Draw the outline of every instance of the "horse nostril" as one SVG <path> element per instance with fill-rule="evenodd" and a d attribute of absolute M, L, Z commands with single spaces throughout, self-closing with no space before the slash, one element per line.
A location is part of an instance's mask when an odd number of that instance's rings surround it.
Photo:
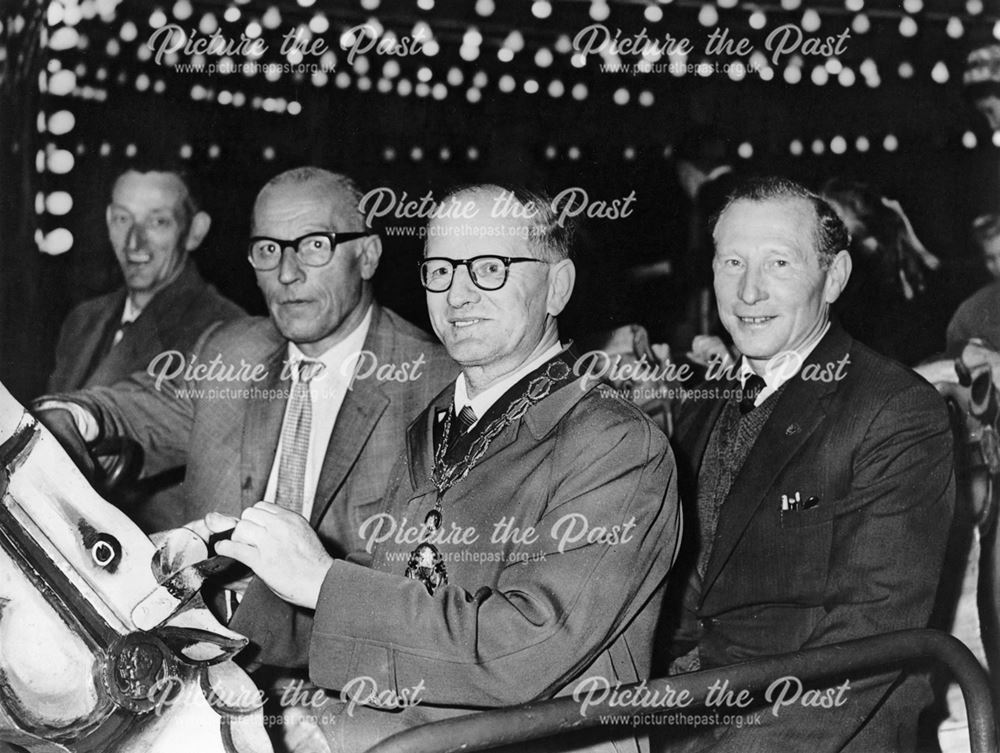
<path fill-rule="evenodd" d="M 117 563 L 121 556 L 121 546 L 119 541 L 112 535 L 105 533 L 100 533 L 90 550 L 92 559 L 98 566 L 106 569 L 114 567 Z"/>

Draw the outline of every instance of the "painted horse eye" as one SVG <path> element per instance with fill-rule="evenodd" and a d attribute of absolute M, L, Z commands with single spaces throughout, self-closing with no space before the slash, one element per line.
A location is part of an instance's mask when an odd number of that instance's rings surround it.
<path fill-rule="evenodd" d="M 119 541 L 112 535 L 105 533 L 100 533 L 90 549 L 91 556 L 93 560 L 98 566 L 106 569 L 113 568 L 117 563 L 121 556 L 121 546 Z"/>

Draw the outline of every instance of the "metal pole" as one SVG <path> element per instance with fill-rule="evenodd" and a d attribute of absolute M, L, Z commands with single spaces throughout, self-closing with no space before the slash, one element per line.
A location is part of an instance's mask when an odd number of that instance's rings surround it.
<path fill-rule="evenodd" d="M 961 686 L 967 709 L 972 753 L 995 753 L 998 749 L 994 714 L 987 675 L 966 646 L 948 634 L 933 630 L 905 630 L 782 655 L 757 659 L 716 669 L 650 681 L 645 685 L 653 693 L 670 687 L 675 693 L 686 689 L 696 701 L 687 711 L 701 705 L 712 683 L 728 680 L 731 686 L 749 690 L 762 690 L 778 676 L 793 675 L 804 681 L 851 673 L 875 674 L 916 659 L 931 657 L 946 665 Z M 633 717 L 649 713 L 648 708 L 611 708 L 609 702 L 590 706 L 587 717 L 581 716 L 579 704 L 571 698 L 559 698 L 512 707 L 485 711 L 421 726 L 393 735 L 370 749 L 367 753 L 468 753 L 598 726 L 602 714 L 609 713 Z M 623 688 L 636 688 L 638 683 Z"/>

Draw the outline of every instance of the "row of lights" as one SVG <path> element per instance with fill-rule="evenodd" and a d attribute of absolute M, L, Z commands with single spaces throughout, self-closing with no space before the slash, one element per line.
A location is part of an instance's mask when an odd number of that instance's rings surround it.
<path fill-rule="evenodd" d="M 367 74 L 353 77 L 344 70 L 333 76 L 333 84 L 339 89 L 347 89 L 353 85 L 361 92 L 376 91 L 383 94 L 395 93 L 403 98 L 413 94 L 422 98 L 430 97 L 440 101 L 446 99 L 453 89 L 463 85 L 463 74 L 456 68 L 452 68 L 445 82 L 430 83 L 433 77 L 431 70 L 425 66 L 416 71 L 417 83 L 405 77 L 393 80 L 388 62 L 382 76 L 374 81 Z M 192 100 L 213 100 L 224 106 L 242 107 L 249 103 L 252 108 L 270 112 L 297 115 L 302 112 L 302 103 L 280 97 L 249 97 L 241 91 L 222 89 L 217 96 L 211 87 L 195 84 L 189 89 Z M 520 90 L 531 95 L 543 92 L 555 100 L 568 94 L 578 102 L 589 98 L 590 88 L 581 82 L 568 86 L 560 79 L 550 79 L 547 84 L 529 76 L 519 84 L 512 74 L 502 74 L 496 81 L 496 89 L 508 95 Z M 825 64 L 815 66 L 807 73 L 800 57 L 793 57 L 783 72 L 783 80 L 790 85 L 798 84 L 807 75 L 815 85 L 822 86 L 834 79 L 844 88 L 853 86 L 859 78 L 853 70 L 832 59 Z M 82 63 L 77 71 L 59 70 L 42 83 L 43 91 L 59 96 L 73 95 L 85 99 L 107 100 L 107 91 L 101 87 L 77 86 L 78 74 L 82 74 Z M 655 104 L 655 95 L 647 88 L 636 93 L 625 87 L 618 87 L 612 92 L 611 101 L 622 107 L 633 101 L 644 108 Z M 478 71 L 465 93 L 467 101 L 474 104 L 481 101 L 490 78 L 484 71 Z M 139 92 L 164 93 L 167 85 L 163 79 L 153 80 L 143 72 L 136 77 L 134 85 Z M 875 62 L 868 58 L 860 65 L 860 76 L 869 88 L 878 87 L 882 81 Z M 940 61 L 931 68 L 930 79 L 943 86 L 951 76 L 946 65 Z M 914 66 L 906 61 L 899 63 L 897 73 L 901 79 L 912 79 L 916 74 Z M 726 72 L 735 81 L 741 80 L 753 66 L 752 61 L 749 68 L 736 64 Z M 326 72 L 316 71 L 311 79 L 315 86 L 325 86 L 330 82 Z M 768 68 L 756 72 L 766 81 L 774 76 Z M 98 68 L 97 80 L 106 80 L 106 69 Z M 714 71 L 709 67 L 700 74 L 696 71 L 695 75 L 714 75 Z M 126 83 L 126 73 L 118 76 L 118 83 Z"/>
<path fill-rule="evenodd" d="M 534 62 L 538 68 L 548 68 L 555 60 L 554 52 L 568 56 L 575 67 L 584 67 L 588 62 L 581 54 L 575 53 L 569 35 L 561 34 L 551 49 L 545 45 L 534 50 Z M 463 34 L 459 54 L 467 62 L 473 62 L 479 58 L 484 35 L 474 27 L 470 27 Z M 526 48 L 524 34 L 514 29 L 500 43 L 497 55 L 502 62 L 509 62 Z M 277 28 L 281 21 L 280 13 L 273 7 L 264 13 L 261 21 L 251 20 L 243 33 L 249 38 L 258 38 L 262 32 L 262 27 Z M 439 47 L 426 21 L 420 20 L 413 27 L 412 36 L 421 35 L 425 41 L 420 50 L 428 57 L 436 54 Z M 329 28 L 329 22 L 324 15 L 322 23 L 301 24 L 296 28 L 300 39 L 305 43 L 312 41 L 313 35 Z M 373 17 L 368 23 L 383 42 L 397 44 L 400 40 L 394 31 L 385 28 Z M 801 26 L 807 32 L 818 30 L 821 24 L 820 14 L 814 9 L 809 9 L 802 15 Z M 774 73 L 759 50 L 751 66 L 765 80 L 774 79 Z M 137 40 L 139 32 L 134 22 L 126 20 L 119 32 L 122 39 L 129 42 Z M 210 34 L 218 29 L 218 20 L 209 12 L 202 17 L 199 29 L 204 34 Z M 912 37 L 918 30 L 915 20 L 908 16 L 901 19 L 900 34 Z M 642 71 L 643 64 L 656 63 L 662 52 L 647 46 L 637 70 Z M 950 36 L 958 39 L 964 32 L 964 27 L 959 17 L 953 17 L 946 27 Z M 333 70 L 336 60 L 335 52 L 329 51 L 316 62 L 324 71 Z M 152 28 L 162 27 L 167 21 L 166 13 L 158 9 L 150 16 L 149 23 Z M 281 66 L 266 66 L 265 77 L 271 81 L 281 80 Z M 935 67 L 934 81 L 948 80 L 947 66 L 941 61 Z M 153 51 L 145 44 L 137 46 L 137 55 L 141 61 L 152 59 Z M 608 47 L 600 54 L 605 63 L 620 64 L 620 59 Z M 862 33 L 868 31 L 866 16 L 860 15 L 854 19 L 855 32 Z M 750 16 L 750 26 L 763 28 L 767 19 L 758 11 Z M 730 68 L 730 76 L 736 80 L 744 79 L 746 70 L 737 65 Z M 350 31 L 344 31 L 340 38 L 341 47 L 349 47 L 355 42 Z M 302 52 L 295 48 L 286 53 L 290 62 L 302 63 Z M 686 73 L 685 60 L 673 59 L 675 76 Z M 204 54 L 191 56 L 193 68 L 206 66 Z M 116 56 L 121 48 L 115 40 L 108 42 L 107 53 Z M 180 59 L 176 51 L 167 54 L 163 61 L 174 66 Z M 175 6 L 175 17 L 183 3 L 182 16 L 190 11 L 188 0 L 181 0 Z M 329 77 L 324 73 L 314 78 L 314 83 L 324 85 Z M 243 73 L 248 76 L 256 75 L 256 67 L 243 67 Z M 713 26 L 718 19 L 703 18 L 707 26 Z M 218 65 L 232 65 L 232 60 L 222 59 Z M 247 50 L 246 58 L 254 60 L 254 53 Z M 824 81 L 822 73 L 809 78 Z M 1000 21 L 994 30 L 1000 39 Z M 703 9 L 714 9 L 713 5 L 704 5 Z M 72 28 L 59 30 L 76 33 Z M 794 78 L 796 74 L 790 73 L 785 78 Z M 832 60 L 831 64 L 839 65 L 839 61 Z M 229 8 L 239 12 L 235 5 Z"/>

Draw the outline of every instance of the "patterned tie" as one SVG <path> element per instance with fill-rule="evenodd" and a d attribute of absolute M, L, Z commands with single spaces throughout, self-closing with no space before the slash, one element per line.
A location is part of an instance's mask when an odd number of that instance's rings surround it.
<path fill-rule="evenodd" d="M 301 512 L 303 503 L 305 474 L 310 440 L 312 409 L 309 387 L 309 381 L 319 372 L 320 362 L 303 360 L 294 364 L 299 379 L 294 380 L 287 407 L 281 435 L 281 454 L 278 473 L 276 497 L 276 504 L 294 512 Z"/>
<path fill-rule="evenodd" d="M 467 433 L 476 422 L 478 419 L 471 407 L 467 405 L 460 412 L 458 416 L 459 426 L 461 435 Z"/>
<path fill-rule="evenodd" d="M 746 415 L 754 409 L 756 399 L 765 386 L 765 380 L 757 374 L 753 374 L 748 377 L 743 386 L 742 395 L 739 406 L 741 415 Z"/>

